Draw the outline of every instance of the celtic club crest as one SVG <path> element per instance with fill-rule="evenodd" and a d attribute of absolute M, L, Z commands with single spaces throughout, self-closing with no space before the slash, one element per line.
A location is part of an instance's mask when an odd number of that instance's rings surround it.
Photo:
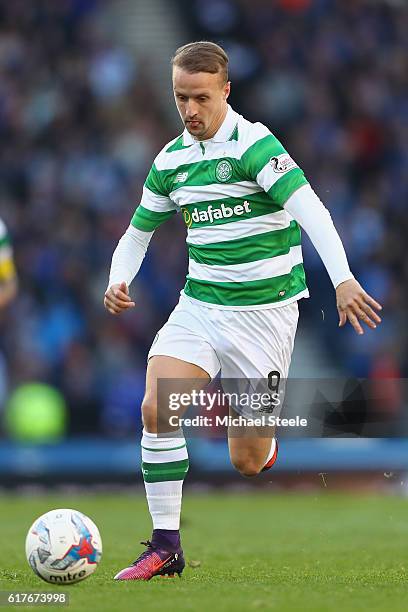
<path fill-rule="evenodd" d="M 216 177 L 219 182 L 227 182 L 231 178 L 233 170 L 230 162 L 224 159 L 219 161 L 216 166 L 215 173 Z"/>

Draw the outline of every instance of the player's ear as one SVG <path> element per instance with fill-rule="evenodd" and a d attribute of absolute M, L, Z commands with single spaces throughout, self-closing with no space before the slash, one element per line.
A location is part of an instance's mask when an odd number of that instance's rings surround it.
<path fill-rule="evenodd" d="M 231 82 L 229 81 L 225 84 L 224 89 L 224 95 L 226 101 L 230 94 Z"/>

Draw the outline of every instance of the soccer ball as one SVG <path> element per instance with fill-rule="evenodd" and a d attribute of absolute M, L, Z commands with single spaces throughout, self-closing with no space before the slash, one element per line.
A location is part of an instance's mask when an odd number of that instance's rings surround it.
<path fill-rule="evenodd" d="M 77 510 L 69 509 L 57 509 L 48 512 L 39 517 L 30 528 L 26 540 L 26 557 L 32 569 L 40 578 L 52 584 L 69 584 L 81 581 L 92 574 L 95 570 L 101 558 L 102 552 L 102 543 L 98 529 L 91 519 Z"/>

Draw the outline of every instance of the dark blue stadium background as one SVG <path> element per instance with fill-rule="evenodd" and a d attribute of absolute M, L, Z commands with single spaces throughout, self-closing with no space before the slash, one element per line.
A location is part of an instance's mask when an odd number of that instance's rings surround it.
<path fill-rule="evenodd" d="M 69 435 L 99 434 L 116 439 L 129 438 L 140 428 L 138 416 L 144 388 L 145 360 L 151 341 L 177 301 L 187 264 L 184 223 L 177 216 L 158 230 L 132 291 L 138 308 L 118 319 L 107 314 L 102 303 L 112 253 L 139 200 L 144 178 L 157 151 L 176 134 L 165 114 L 148 65 L 99 24 L 107 2 L 93 0 L 0 2 L 0 215 L 7 223 L 13 240 L 20 283 L 19 298 L 0 319 L 0 405 L 5 406 L 8 394 L 19 384 L 37 379 L 62 389 L 70 409 Z M 179 44 L 200 38 L 223 43 L 230 55 L 231 105 L 250 119 L 263 121 L 283 141 L 331 212 L 346 247 L 351 268 L 364 287 L 384 305 L 384 322 L 376 332 L 357 337 L 350 328 L 338 330 L 334 293 L 325 270 L 306 237 L 304 241 L 304 260 L 312 298 L 301 303 L 301 326 L 311 331 L 315 343 L 339 372 L 361 377 L 407 377 L 407 279 L 406 237 L 408 232 L 407 55 L 408 8 L 405 2 L 306 0 L 207 0 L 203 2 L 183 1 L 172 3 L 187 35 Z"/>

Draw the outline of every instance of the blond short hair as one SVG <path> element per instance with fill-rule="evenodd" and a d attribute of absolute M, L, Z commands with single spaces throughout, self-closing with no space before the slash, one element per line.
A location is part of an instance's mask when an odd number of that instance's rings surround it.
<path fill-rule="evenodd" d="M 205 41 L 192 42 L 178 48 L 175 53 L 171 61 L 172 67 L 176 66 L 187 72 L 192 73 L 205 72 L 215 74 L 219 73 L 222 77 L 224 83 L 228 82 L 228 56 L 222 47 L 213 42 Z"/>

